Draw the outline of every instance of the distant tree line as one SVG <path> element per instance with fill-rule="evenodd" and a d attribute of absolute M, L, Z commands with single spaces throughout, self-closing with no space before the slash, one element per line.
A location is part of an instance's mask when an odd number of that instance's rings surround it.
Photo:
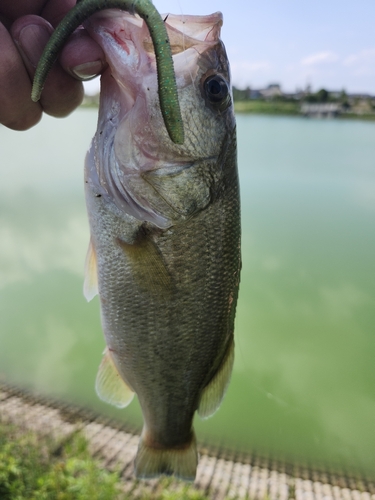
<path fill-rule="evenodd" d="M 308 89 L 294 93 L 286 93 L 282 92 L 279 85 L 270 85 L 267 89 L 261 90 L 254 90 L 249 87 L 242 89 L 233 86 L 233 95 L 234 101 L 240 102 L 259 101 L 279 103 L 335 103 L 339 104 L 343 112 L 366 113 L 375 113 L 375 97 L 367 95 L 348 95 L 345 90 L 333 92 L 328 91 L 323 88 L 316 92 L 312 92 Z M 272 86 L 275 90 L 274 96 L 269 90 Z"/>
<path fill-rule="evenodd" d="M 349 106 L 348 96 L 345 90 L 343 90 L 337 95 L 339 93 L 331 93 L 323 88 L 315 93 L 308 93 L 303 97 L 303 101 L 311 103 L 324 103 L 333 102 L 340 103 L 344 108 Z"/>
<path fill-rule="evenodd" d="M 250 89 L 251 88 L 247 87 L 244 89 L 240 89 L 234 86 L 232 88 L 233 97 L 234 101 L 240 101 L 250 99 Z"/>

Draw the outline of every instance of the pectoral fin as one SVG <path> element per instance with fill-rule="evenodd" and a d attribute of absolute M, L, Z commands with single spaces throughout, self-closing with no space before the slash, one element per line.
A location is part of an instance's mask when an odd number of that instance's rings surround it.
<path fill-rule="evenodd" d="M 215 375 L 204 389 L 202 393 L 198 409 L 199 416 L 204 419 L 213 415 L 219 407 L 225 394 L 227 388 L 229 384 L 234 361 L 234 341 L 232 340 L 228 348 L 222 363 Z"/>
<path fill-rule="evenodd" d="M 92 300 L 98 293 L 98 285 L 97 268 L 97 264 L 96 253 L 91 240 L 90 240 L 85 263 L 85 274 L 83 291 L 85 297 L 88 302 Z"/>
<path fill-rule="evenodd" d="M 134 393 L 121 377 L 112 359 L 108 348 L 105 349 L 102 361 L 99 368 L 96 380 L 96 391 L 100 399 L 119 408 L 123 408 L 129 405 L 134 396 Z"/>
<path fill-rule="evenodd" d="M 120 239 L 116 240 L 126 255 L 131 264 L 133 275 L 140 289 L 143 289 L 153 293 L 161 298 L 169 299 L 173 291 L 173 281 L 164 261 L 163 256 L 153 241 L 146 236 L 143 236 L 133 244 L 129 244 Z"/>

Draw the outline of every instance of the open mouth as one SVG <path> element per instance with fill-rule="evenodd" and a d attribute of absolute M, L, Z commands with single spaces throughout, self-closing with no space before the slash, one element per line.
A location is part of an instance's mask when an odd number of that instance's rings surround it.
<path fill-rule="evenodd" d="M 156 73 L 154 50 L 147 26 L 141 18 L 115 9 L 110 9 L 95 13 L 84 25 L 94 39 L 102 46 L 112 70 L 119 70 L 120 60 L 127 69 L 129 80 L 144 77 L 144 73 L 151 71 Z M 218 42 L 222 23 L 222 14 L 218 12 L 207 16 L 189 16 L 168 14 L 163 16 L 174 60 L 175 73 L 178 80 L 182 74 L 191 72 L 191 59 L 206 50 L 208 46 Z M 129 88 L 129 81 L 119 79 L 118 83 Z"/>
<path fill-rule="evenodd" d="M 188 216 L 198 205 L 207 203 L 209 195 L 204 184 L 201 191 L 203 201 L 194 199 L 196 189 L 185 193 L 183 185 L 188 176 L 198 176 L 194 173 L 199 163 L 211 164 L 216 161 L 216 149 L 199 148 L 199 144 L 191 140 L 182 146 L 174 144 L 167 135 L 160 109 L 155 56 L 147 25 L 141 18 L 119 10 L 109 9 L 97 13 L 85 22 L 85 27 L 103 49 L 109 66 L 102 76 L 101 100 L 93 163 L 88 168 L 97 170 L 96 178 L 101 187 L 111 198 L 117 207 L 140 220 L 149 221 L 161 228 L 169 227 L 176 213 Z M 218 44 L 222 20 L 221 12 L 207 16 L 186 16 L 166 15 L 165 22 L 171 46 L 178 91 L 187 98 L 186 122 L 190 117 L 191 110 L 203 105 L 199 91 L 196 87 L 197 75 L 207 70 L 201 64 L 212 63 L 204 53 Z M 192 208 L 185 209 L 179 201 L 180 195 L 192 200 L 187 204 Z M 172 199 L 171 189 L 177 189 L 180 194 Z"/>

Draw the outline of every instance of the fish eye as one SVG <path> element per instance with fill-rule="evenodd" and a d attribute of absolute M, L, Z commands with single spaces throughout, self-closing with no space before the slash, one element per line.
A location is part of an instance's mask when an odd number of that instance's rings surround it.
<path fill-rule="evenodd" d="M 205 93 L 209 101 L 213 103 L 219 103 L 227 97 L 229 93 L 229 89 L 227 84 L 225 80 L 219 75 L 212 75 L 205 79 L 204 86 Z"/>

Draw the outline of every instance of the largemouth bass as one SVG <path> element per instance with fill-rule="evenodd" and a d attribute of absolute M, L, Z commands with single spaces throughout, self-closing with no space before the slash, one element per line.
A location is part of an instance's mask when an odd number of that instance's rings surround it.
<path fill-rule="evenodd" d="M 197 463 L 196 443 L 192 423 L 195 410 L 203 419 L 214 413 L 219 406 L 229 382 L 234 358 L 233 330 L 240 275 L 240 219 L 239 192 L 236 159 L 236 132 L 231 93 L 229 67 L 224 46 L 220 39 L 222 16 L 219 12 L 209 16 L 166 16 L 165 22 L 172 50 L 185 137 L 183 145 L 172 143 L 165 127 L 159 105 L 155 56 L 147 27 L 142 19 L 117 10 L 106 10 L 92 16 L 84 25 L 90 34 L 103 48 L 109 65 L 102 77 L 98 127 L 87 156 L 85 168 L 85 187 L 91 237 L 86 263 L 85 294 L 88 301 L 99 292 L 102 322 L 107 346 L 97 377 L 96 386 L 99 397 L 108 402 L 124 408 L 137 393 L 144 418 L 144 425 L 135 462 L 136 477 L 153 477 L 164 473 L 190 480 L 195 478 Z"/>

